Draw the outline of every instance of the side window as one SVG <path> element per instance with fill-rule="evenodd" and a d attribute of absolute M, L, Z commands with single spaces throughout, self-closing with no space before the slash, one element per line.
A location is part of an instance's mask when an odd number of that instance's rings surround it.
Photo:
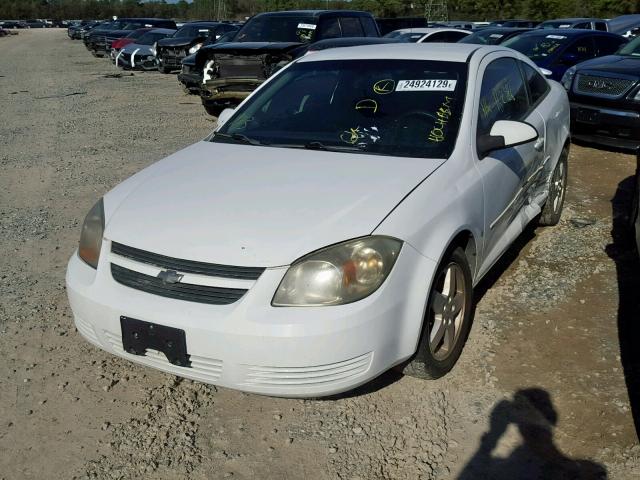
<path fill-rule="evenodd" d="M 318 36 L 318 40 L 334 38 L 338 38 L 341 37 L 341 31 L 339 22 L 337 17 L 324 19 L 321 25 L 320 36 Z"/>
<path fill-rule="evenodd" d="M 478 117 L 478 124 L 477 135 L 484 135 L 489 133 L 494 123 L 499 120 L 523 120 L 527 113 L 529 108 L 526 88 L 522 76 L 515 59 L 511 58 L 500 58 L 489 64 L 485 70 L 482 81 Z"/>
<path fill-rule="evenodd" d="M 548 83 L 544 77 L 529 65 L 523 62 L 519 62 L 522 67 L 526 82 L 528 86 L 531 102 L 532 104 L 536 104 L 540 99 L 546 95 L 550 88 Z"/>
<path fill-rule="evenodd" d="M 342 30 L 342 37 L 361 37 L 365 36 L 362 27 L 358 18 L 356 17 L 340 17 L 340 22 Z"/>
<path fill-rule="evenodd" d="M 565 55 L 571 55 L 575 57 L 575 61 L 572 63 L 577 63 L 595 56 L 593 41 L 591 37 L 581 38 L 577 40 L 566 49 Z"/>
<path fill-rule="evenodd" d="M 595 30 L 602 31 L 608 31 L 607 26 L 605 22 L 594 22 L 595 24 Z"/>
<path fill-rule="evenodd" d="M 582 23 L 579 23 L 573 26 L 573 28 L 578 29 L 591 29 L 591 26 L 590 22 L 586 22 Z"/>
<path fill-rule="evenodd" d="M 378 37 L 379 35 L 377 27 L 374 19 L 369 17 L 360 17 L 360 21 L 364 30 L 366 37 Z"/>
<path fill-rule="evenodd" d="M 600 56 L 609 55 L 614 53 L 626 42 L 624 39 L 620 38 L 605 36 L 604 35 L 597 38 L 595 42 L 596 48 L 595 56 Z"/>

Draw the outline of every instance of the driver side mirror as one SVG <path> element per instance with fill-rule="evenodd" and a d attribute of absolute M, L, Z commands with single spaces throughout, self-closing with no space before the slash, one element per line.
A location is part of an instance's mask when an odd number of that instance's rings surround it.
<path fill-rule="evenodd" d="M 217 122 L 217 129 L 218 129 L 224 125 L 231 117 L 235 112 L 235 109 L 231 108 L 227 108 L 222 111 L 218 117 Z"/>
<path fill-rule="evenodd" d="M 477 146 L 479 158 L 483 158 L 493 151 L 513 147 L 534 141 L 538 138 L 538 133 L 534 127 L 524 122 L 507 120 L 498 120 L 493 125 L 489 134 L 479 136 L 477 140 Z"/>

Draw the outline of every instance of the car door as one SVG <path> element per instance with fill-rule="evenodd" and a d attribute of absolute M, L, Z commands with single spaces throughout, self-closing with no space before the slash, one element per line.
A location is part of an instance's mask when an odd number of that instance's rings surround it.
<path fill-rule="evenodd" d="M 483 183 L 484 195 L 484 258 L 481 268 L 481 275 L 489 268 L 512 241 L 514 236 L 509 227 L 526 203 L 527 182 L 533 172 L 538 166 L 544 146 L 544 128 L 541 116 L 531 109 L 527 88 L 516 59 L 504 56 L 497 58 L 490 56 L 491 60 L 485 60 L 485 67 L 482 71 L 482 79 L 476 115 L 476 141 L 479 136 L 489 133 L 494 123 L 499 120 L 509 120 L 524 121 L 533 125 L 542 136 L 533 142 L 494 151 L 483 157 L 477 156 L 477 167 Z"/>

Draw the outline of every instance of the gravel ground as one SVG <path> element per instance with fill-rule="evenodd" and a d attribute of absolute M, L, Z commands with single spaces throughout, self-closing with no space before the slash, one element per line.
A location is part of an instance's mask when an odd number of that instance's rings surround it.
<path fill-rule="evenodd" d="M 598 478 L 640 478 L 640 453 L 632 415 L 639 407 L 628 400 L 639 397 L 625 383 L 638 358 L 620 346 L 630 313 L 637 313 L 637 300 L 625 294 L 634 284 L 635 260 L 620 231 L 616 199 L 628 200 L 628 180 L 635 166 L 630 156 L 574 146 L 570 159 L 571 183 L 565 214 L 559 227 L 527 231 L 477 290 L 478 304 L 470 339 L 456 369 L 444 379 L 426 383 L 391 372 L 349 394 L 323 400 L 288 400 L 251 395 L 175 378 L 110 356 L 86 343 L 74 329 L 64 289 L 65 264 L 78 243 L 79 223 L 96 198 L 133 173 L 206 135 L 214 125 L 196 98 L 183 95 L 174 76 L 143 72 L 114 78 L 115 69 L 107 60 L 92 58 L 79 41 L 71 42 L 63 31 L 43 30 L 0 39 L 0 93 L 3 99 L 0 146 L 0 354 L 5 361 L 0 364 L 0 478 L 198 479 L 211 478 L 343 479 Z"/>

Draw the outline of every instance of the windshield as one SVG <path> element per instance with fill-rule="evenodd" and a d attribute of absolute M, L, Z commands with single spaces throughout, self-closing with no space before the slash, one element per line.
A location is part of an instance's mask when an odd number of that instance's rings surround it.
<path fill-rule="evenodd" d="M 208 37 L 211 31 L 215 29 L 215 26 L 202 26 L 186 25 L 181 28 L 174 34 L 173 38 L 189 38 L 204 37 Z"/>
<path fill-rule="evenodd" d="M 234 41 L 239 42 L 301 42 L 306 43 L 312 41 L 315 34 L 317 18 L 311 17 L 283 16 L 275 15 L 260 15 L 253 18 L 246 23 L 238 33 Z"/>
<path fill-rule="evenodd" d="M 167 37 L 169 35 L 165 33 L 148 32 L 143 35 L 136 42 L 136 44 L 141 45 L 152 45 L 159 40 Z"/>
<path fill-rule="evenodd" d="M 632 56 L 636 57 L 640 57 L 640 36 L 631 41 L 620 48 L 617 53 L 619 55 Z"/>
<path fill-rule="evenodd" d="M 129 33 L 126 37 L 126 38 L 135 39 L 139 38 L 145 34 L 148 30 L 144 29 L 139 29 Z"/>
<path fill-rule="evenodd" d="M 571 22 L 563 21 L 548 21 L 540 24 L 538 28 L 547 29 L 565 28 L 569 28 L 573 27 Z"/>
<path fill-rule="evenodd" d="M 482 30 L 484 31 L 477 32 L 467 36 L 461 39 L 458 43 L 480 44 L 483 45 L 496 45 L 502 42 L 505 38 L 506 34 L 502 32 L 494 30 Z"/>
<path fill-rule="evenodd" d="M 283 71 L 238 110 L 237 114 L 211 137 L 214 142 L 237 142 L 296 148 L 311 148 L 393 156 L 436 158 L 447 158 L 454 148 L 463 107 L 468 65 L 464 63 L 437 61 L 382 60 L 337 60 L 314 62 L 300 62 Z"/>
<path fill-rule="evenodd" d="M 569 43 L 568 36 L 553 34 L 541 34 L 539 35 L 520 35 L 507 40 L 501 45 L 511 48 L 520 52 L 532 59 L 533 61 L 542 60 L 554 55 L 560 48 Z"/>
<path fill-rule="evenodd" d="M 387 38 L 393 38 L 401 42 L 411 43 L 415 43 L 426 34 L 423 33 L 405 32 L 403 33 L 399 33 L 393 36 L 387 36 Z"/>

